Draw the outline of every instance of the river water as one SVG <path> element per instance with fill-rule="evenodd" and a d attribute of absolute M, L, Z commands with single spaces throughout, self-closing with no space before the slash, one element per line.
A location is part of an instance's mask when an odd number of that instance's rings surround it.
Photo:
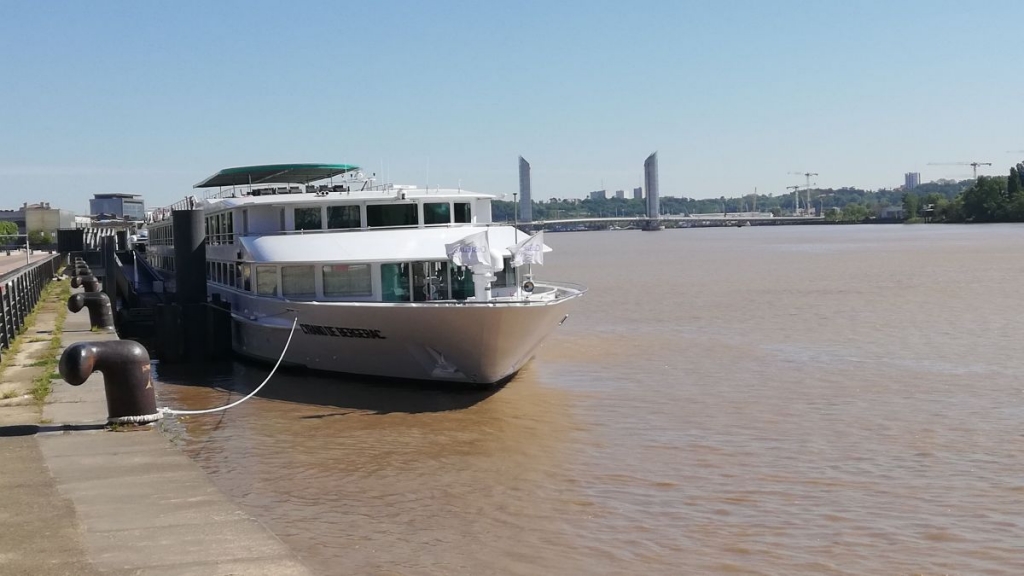
<path fill-rule="evenodd" d="M 1024 293 L 1024 226 L 880 225 L 740 228 L 547 234 L 553 249 L 540 276 L 586 284 L 591 290 L 530 365 L 500 391 L 468 392 L 362 383 L 294 373 L 279 374 L 257 398 L 225 413 L 179 420 L 178 435 L 185 450 L 227 494 L 265 524 L 320 574 L 484 575 L 489 574 L 1024 574 L 1024 329 L 1019 319 Z M 268 372 L 263 366 L 235 363 L 205 368 L 204 376 L 157 367 L 160 402 L 177 407 L 217 406 L 253 389 Z"/>

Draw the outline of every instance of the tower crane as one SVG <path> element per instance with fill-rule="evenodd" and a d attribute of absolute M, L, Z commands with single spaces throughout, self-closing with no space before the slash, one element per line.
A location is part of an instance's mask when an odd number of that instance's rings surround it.
<path fill-rule="evenodd" d="M 798 191 L 800 187 L 798 184 L 793 186 L 788 186 L 785 188 L 793 190 L 794 198 L 794 215 L 797 215 L 799 210 L 799 198 Z"/>
<path fill-rule="evenodd" d="M 805 193 L 805 207 L 809 215 L 810 211 L 810 178 L 813 176 L 818 176 L 818 173 L 806 172 L 789 172 L 789 174 L 797 175 L 801 175 L 805 176 L 806 180 Z"/>
<path fill-rule="evenodd" d="M 973 170 L 973 176 L 976 181 L 977 177 L 977 170 L 979 166 L 990 166 L 993 164 L 990 162 L 980 162 L 974 161 L 972 162 L 960 162 L 938 163 L 930 163 L 927 165 L 940 166 L 971 166 Z"/>

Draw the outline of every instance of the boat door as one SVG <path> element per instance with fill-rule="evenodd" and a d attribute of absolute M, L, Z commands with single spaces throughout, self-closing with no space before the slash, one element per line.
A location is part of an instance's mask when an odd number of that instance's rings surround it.
<path fill-rule="evenodd" d="M 449 300 L 448 289 L 448 262 L 415 262 L 412 267 L 413 296 L 415 301 Z"/>

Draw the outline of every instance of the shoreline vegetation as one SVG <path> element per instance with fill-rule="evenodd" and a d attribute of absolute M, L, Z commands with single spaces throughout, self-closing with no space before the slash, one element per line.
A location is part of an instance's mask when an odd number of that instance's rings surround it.
<path fill-rule="evenodd" d="M 922 184 L 909 191 L 898 189 L 865 190 L 854 188 L 824 189 L 811 188 L 809 192 L 811 208 L 831 223 L 903 222 L 908 223 L 971 223 L 1024 222 L 1024 161 L 1009 168 L 1009 176 L 980 176 L 975 180 L 940 180 Z M 752 194 L 740 197 L 709 199 L 664 196 L 659 199 L 662 215 L 713 214 L 747 212 L 762 212 L 780 216 L 793 215 L 795 211 L 794 195 Z M 545 201 L 532 201 L 533 221 L 581 218 L 617 217 L 641 219 L 646 217 L 646 200 L 630 198 L 555 198 Z M 513 221 L 513 202 L 495 199 L 492 203 L 493 221 Z M 800 209 L 804 208 L 808 191 L 800 190 Z"/>

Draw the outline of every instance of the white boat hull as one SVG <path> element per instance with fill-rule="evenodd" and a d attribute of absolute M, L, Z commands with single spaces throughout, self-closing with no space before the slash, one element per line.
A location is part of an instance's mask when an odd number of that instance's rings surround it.
<path fill-rule="evenodd" d="M 564 321 L 579 292 L 564 298 L 532 303 L 365 303 L 273 301 L 269 304 L 235 293 L 243 301 L 234 305 L 232 344 L 237 354 L 275 363 L 281 355 L 296 317 L 298 324 L 283 363 L 318 370 L 385 377 L 487 384 L 499 382 L 513 375 L 531 359 L 544 339 Z M 259 310 L 246 310 L 244 304 L 257 305 Z"/>

